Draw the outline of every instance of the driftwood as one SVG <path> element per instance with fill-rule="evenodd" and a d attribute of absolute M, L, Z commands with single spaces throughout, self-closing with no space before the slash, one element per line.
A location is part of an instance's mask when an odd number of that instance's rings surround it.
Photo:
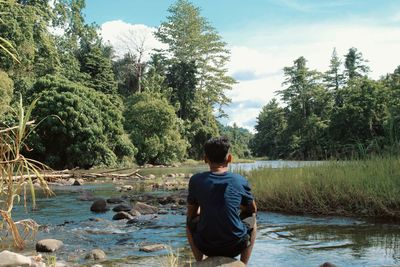
<path fill-rule="evenodd" d="M 144 179 L 144 177 L 138 173 L 141 169 L 137 169 L 132 172 L 124 174 L 118 173 L 112 173 L 108 171 L 100 173 L 86 173 L 73 170 L 66 170 L 47 172 L 41 173 L 42 177 L 47 181 L 53 182 L 58 179 L 81 178 L 86 178 L 90 179 L 101 178 L 124 179 Z M 25 179 L 29 178 L 33 179 L 38 178 L 36 174 L 23 175 L 13 176 L 13 180 Z"/>

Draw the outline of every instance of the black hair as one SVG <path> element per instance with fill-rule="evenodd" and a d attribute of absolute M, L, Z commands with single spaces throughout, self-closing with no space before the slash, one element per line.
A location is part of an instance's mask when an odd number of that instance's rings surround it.
<path fill-rule="evenodd" d="M 223 136 L 219 137 L 216 137 L 212 138 L 205 142 L 204 147 L 204 151 L 206 156 L 211 163 L 225 163 L 227 159 L 227 155 L 229 151 L 230 147 L 230 143 L 228 138 Z"/>

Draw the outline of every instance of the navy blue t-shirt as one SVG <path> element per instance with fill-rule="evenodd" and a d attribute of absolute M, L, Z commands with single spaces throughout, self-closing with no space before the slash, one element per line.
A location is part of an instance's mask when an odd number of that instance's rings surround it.
<path fill-rule="evenodd" d="M 220 174 L 216 174 L 209 172 L 204 172 L 192 176 L 189 182 L 189 191 L 187 200 L 188 204 L 196 204 L 200 206 L 200 219 L 193 236 L 195 243 L 198 247 L 217 248 L 234 245 L 247 234 L 247 228 L 240 219 L 240 205 L 249 205 L 253 200 L 250 187 L 248 181 L 241 175 L 228 172 Z"/>

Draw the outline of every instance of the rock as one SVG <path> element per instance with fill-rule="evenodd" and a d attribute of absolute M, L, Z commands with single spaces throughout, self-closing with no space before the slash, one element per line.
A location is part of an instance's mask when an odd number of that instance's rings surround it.
<path fill-rule="evenodd" d="M 93 201 L 95 198 L 92 193 L 84 191 L 84 192 L 81 193 L 77 198 L 77 200 L 84 201 Z"/>
<path fill-rule="evenodd" d="M 90 266 L 92 267 L 103 267 L 103 266 L 99 264 L 95 264 L 95 265 Z"/>
<path fill-rule="evenodd" d="M 84 184 L 84 180 L 82 179 L 75 179 L 74 183 L 71 185 L 76 186 L 80 186 Z"/>
<path fill-rule="evenodd" d="M 169 173 L 171 174 L 167 174 L 166 177 L 167 178 L 174 178 L 177 176 L 173 173 Z"/>
<path fill-rule="evenodd" d="M 108 204 L 109 203 L 112 204 L 117 204 L 125 202 L 124 199 L 123 199 L 119 197 L 112 197 L 106 200 Z"/>
<path fill-rule="evenodd" d="M 247 267 L 244 263 L 233 258 L 223 257 L 211 257 L 199 262 L 195 262 L 186 264 L 185 267 L 190 267 L 188 266 L 195 267 Z"/>
<path fill-rule="evenodd" d="M 90 209 L 91 211 L 96 212 L 104 212 L 109 210 L 109 209 L 105 200 L 103 199 L 98 199 L 94 201 Z"/>
<path fill-rule="evenodd" d="M 15 267 L 20 266 L 25 267 L 25 266 L 29 267 L 31 264 L 31 260 L 29 257 L 23 256 L 23 255 L 8 251 L 9 250 L 5 250 L 0 253 L 0 267 Z"/>
<path fill-rule="evenodd" d="M 94 249 L 92 250 L 87 254 L 85 258 L 87 259 L 96 260 L 102 260 L 106 258 L 106 255 L 104 251 L 100 249 Z"/>
<path fill-rule="evenodd" d="M 178 204 L 181 205 L 186 205 L 186 200 L 181 198 L 179 199 L 178 200 Z"/>
<path fill-rule="evenodd" d="M 132 219 L 127 221 L 127 224 L 144 225 L 153 223 L 160 218 L 156 215 L 140 215 L 142 216 L 137 216 L 133 218 Z"/>
<path fill-rule="evenodd" d="M 154 179 L 157 177 L 153 174 L 149 174 L 148 176 L 147 174 L 147 179 Z"/>
<path fill-rule="evenodd" d="M 141 214 L 153 214 L 158 212 L 158 208 L 141 202 L 137 202 L 134 206 L 133 210 L 135 210 L 139 212 Z"/>
<path fill-rule="evenodd" d="M 148 245 L 140 247 L 140 249 L 138 250 L 145 252 L 153 252 L 165 249 L 167 247 L 163 244 L 151 244 L 153 245 Z"/>
<path fill-rule="evenodd" d="M 127 212 L 123 211 L 122 211 L 118 212 L 118 213 L 114 215 L 112 219 L 114 220 L 118 220 L 127 219 L 129 220 L 133 218 L 133 216 Z"/>
<path fill-rule="evenodd" d="M 135 217 L 140 216 L 141 216 L 141 213 L 139 211 L 135 210 L 131 210 L 130 212 L 129 210 L 129 214 L 130 214 Z"/>
<path fill-rule="evenodd" d="M 322 264 L 321 263 L 320 267 L 336 267 L 336 265 L 329 262 L 326 262 Z"/>
<path fill-rule="evenodd" d="M 158 199 L 158 203 L 164 205 L 172 203 L 175 203 L 175 201 L 174 197 L 170 196 L 166 196 L 168 197 L 165 197 Z"/>
<path fill-rule="evenodd" d="M 63 242 L 59 240 L 53 239 L 45 239 L 38 241 L 36 244 L 36 251 L 39 252 L 52 252 L 56 251 L 62 247 L 63 246 Z"/>
<path fill-rule="evenodd" d="M 132 208 L 132 206 L 128 204 L 120 204 L 116 206 L 113 209 L 114 212 L 126 211 L 127 212 L 131 210 Z"/>
<path fill-rule="evenodd" d="M 133 190 L 133 186 L 131 185 L 125 185 L 121 187 L 122 190 L 127 191 Z"/>
<path fill-rule="evenodd" d="M 158 214 L 162 215 L 163 214 L 168 214 L 168 211 L 164 209 L 162 209 L 158 211 Z"/>

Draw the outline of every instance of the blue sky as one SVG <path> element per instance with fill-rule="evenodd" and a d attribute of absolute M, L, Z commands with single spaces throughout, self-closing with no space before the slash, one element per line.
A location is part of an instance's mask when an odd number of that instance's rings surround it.
<path fill-rule="evenodd" d="M 371 77 L 376 78 L 394 70 L 400 63 L 400 0 L 251 0 L 247 1 L 229 0 L 197 0 L 191 2 L 201 8 L 201 13 L 219 32 L 231 51 L 231 61 L 228 67 L 230 74 L 240 82 L 228 94 L 232 99 L 232 104 L 225 109 L 231 117 L 226 122 L 231 124 L 235 122 L 239 125 L 250 129 L 254 127 L 259 110 L 274 96 L 274 92 L 280 89 L 284 79 L 282 69 L 286 66 L 290 66 L 297 57 L 304 56 L 308 61 L 309 67 L 324 71 L 328 66 L 332 51 L 335 46 L 340 56 L 344 55 L 350 47 L 357 47 L 368 61 L 372 70 Z M 86 0 L 85 16 L 88 22 L 95 22 L 102 27 L 103 38 L 118 47 L 118 35 L 131 29 L 137 32 L 154 30 L 168 15 L 167 9 L 175 1 L 165 0 Z M 158 47 L 157 42 L 148 37 L 149 47 Z"/>

